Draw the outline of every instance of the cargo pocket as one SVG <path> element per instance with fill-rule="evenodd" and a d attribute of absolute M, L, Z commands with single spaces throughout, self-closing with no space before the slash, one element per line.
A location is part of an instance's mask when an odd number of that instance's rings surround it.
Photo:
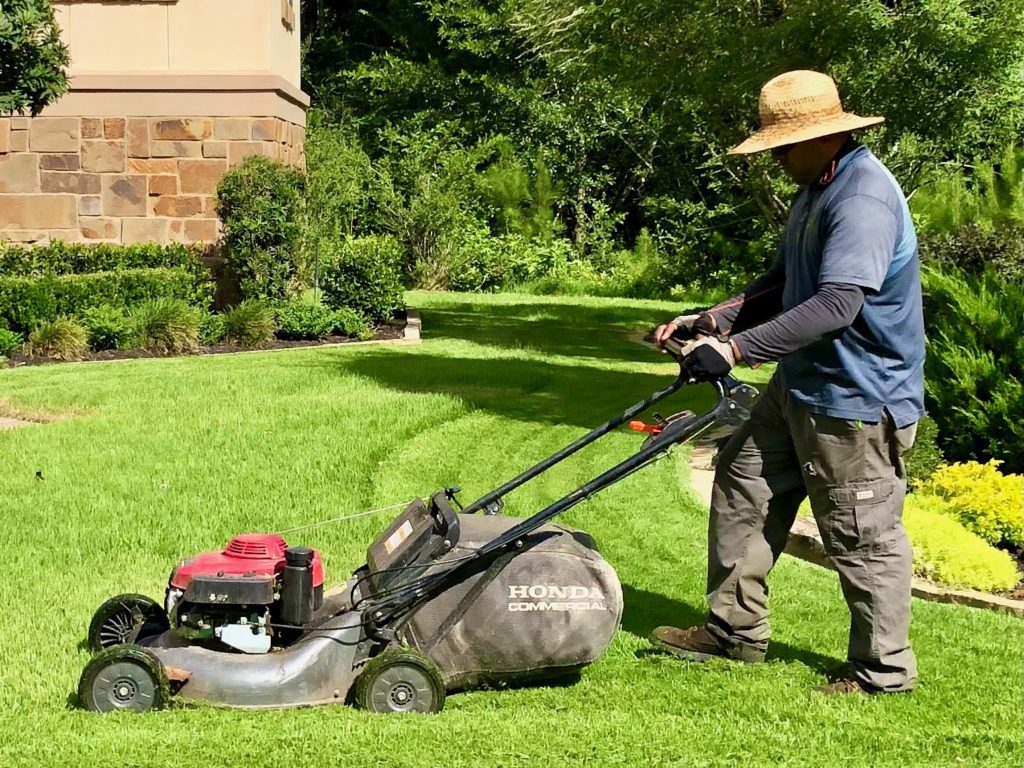
<path fill-rule="evenodd" d="M 828 507 L 823 520 L 818 520 L 826 550 L 831 554 L 840 554 L 869 551 L 877 544 L 885 541 L 895 535 L 897 518 L 889 501 L 894 489 L 894 481 L 890 479 L 852 482 L 828 487 Z"/>

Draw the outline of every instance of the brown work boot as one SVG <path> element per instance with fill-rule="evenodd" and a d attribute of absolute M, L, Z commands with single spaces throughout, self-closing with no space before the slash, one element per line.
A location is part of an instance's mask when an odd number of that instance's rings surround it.
<path fill-rule="evenodd" d="M 702 626 L 683 629 L 669 626 L 663 626 L 655 629 L 651 636 L 651 642 L 658 648 L 685 660 L 705 662 L 713 658 L 722 658 L 749 663 L 764 661 L 765 652 L 749 645 L 739 644 L 729 647 L 722 644 Z"/>

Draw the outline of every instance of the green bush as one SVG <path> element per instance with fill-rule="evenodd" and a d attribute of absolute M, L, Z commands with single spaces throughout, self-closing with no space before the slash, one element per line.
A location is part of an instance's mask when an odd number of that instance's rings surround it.
<path fill-rule="evenodd" d="M 908 482 L 912 485 L 929 477 L 943 463 L 943 458 L 938 446 L 938 429 L 934 420 L 929 416 L 925 416 L 917 423 L 917 430 L 913 446 L 904 456 L 905 469 Z"/>
<path fill-rule="evenodd" d="M 942 171 L 929 183 L 918 189 L 911 199 L 912 209 L 926 232 L 953 232 L 970 225 L 987 232 L 1005 225 L 1024 226 L 1024 150 L 1009 143 L 995 159 L 973 163 L 968 174 L 960 167 Z"/>
<path fill-rule="evenodd" d="M 26 351 L 31 357 L 44 357 L 62 361 L 73 361 L 83 359 L 88 354 L 88 334 L 85 328 L 71 318 L 59 318 L 52 321 L 46 321 L 36 326 L 29 335 Z"/>
<path fill-rule="evenodd" d="M 140 302 L 163 297 L 176 298 L 191 303 L 208 301 L 210 293 L 206 284 L 197 288 L 192 276 L 186 270 L 170 268 L 142 268 L 87 274 L 46 275 L 41 277 L 0 277 L 0 319 L 5 320 L 12 329 L 22 331 L 30 329 L 39 323 L 65 315 L 81 315 L 86 309 L 106 304 L 117 307 L 129 307 Z"/>
<path fill-rule="evenodd" d="M 947 502 L 935 497 L 924 496 L 916 493 L 908 495 L 905 503 L 903 521 L 913 549 L 913 565 L 915 574 L 937 583 L 956 588 L 968 588 L 991 592 L 1010 590 L 1017 584 L 1021 577 L 1013 560 L 1007 552 L 996 549 L 958 523 Z"/>
<path fill-rule="evenodd" d="M 102 305 L 95 307 L 87 308 L 80 316 L 81 324 L 87 329 L 90 347 L 94 350 L 110 350 L 124 348 L 130 341 L 132 334 L 127 315 L 123 308 L 107 305 Z"/>
<path fill-rule="evenodd" d="M 0 12 L 0 85 L 0 114 L 27 111 L 34 115 L 67 91 L 68 81 L 66 73 L 69 63 L 68 48 L 61 39 L 60 27 L 56 21 L 50 0 L 6 0 Z"/>
<path fill-rule="evenodd" d="M 10 330 L 4 327 L 0 327 L 0 358 L 5 358 L 10 356 L 16 352 L 23 342 L 23 336 L 19 333 Z"/>
<path fill-rule="evenodd" d="M 180 299 L 168 298 L 160 298 L 139 304 L 130 310 L 130 318 L 135 346 L 160 354 L 174 354 L 193 353 L 198 350 L 201 321 L 200 312 Z"/>
<path fill-rule="evenodd" d="M 229 266 L 239 281 L 243 297 L 247 299 L 276 300 L 285 298 L 291 293 L 294 281 L 300 276 L 300 238 L 305 178 L 301 171 L 263 156 L 249 156 L 223 176 L 217 187 L 217 210 L 223 224 L 223 236 Z"/>
<path fill-rule="evenodd" d="M 252 299 L 247 299 L 224 314 L 224 339 L 247 348 L 257 347 L 272 339 L 275 331 L 274 310 L 264 302 Z"/>
<path fill-rule="evenodd" d="M 294 300 L 277 305 L 275 309 L 275 316 L 277 328 L 276 335 L 280 338 L 290 340 L 310 340 L 323 338 L 331 334 L 335 325 L 335 313 L 327 307 L 320 304 L 314 304 L 300 300 Z"/>
<path fill-rule="evenodd" d="M 403 250 L 393 238 L 385 236 L 372 236 L 363 238 L 347 238 L 332 244 L 334 249 L 326 255 L 321 282 L 325 303 L 334 310 L 344 307 L 358 311 L 374 321 L 387 321 L 403 303 L 403 293 L 399 270 Z"/>
<path fill-rule="evenodd" d="M 925 320 L 928 337 L 928 353 L 925 363 L 927 407 L 938 426 L 941 451 L 947 459 L 958 461 L 1001 459 L 1010 472 L 1024 471 L 1024 332 L 1024 283 L 1000 279 L 991 273 L 971 277 L 960 271 L 927 269 L 922 272 L 925 301 Z"/>
<path fill-rule="evenodd" d="M 226 332 L 225 318 L 223 314 L 213 313 L 208 313 L 203 315 L 200 325 L 200 333 L 199 337 L 200 341 L 203 345 L 211 345 L 216 344 L 224 339 Z"/>
<path fill-rule="evenodd" d="M 935 496 L 947 502 L 949 510 L 964 527 L 993 544 L 1005 542 L 1024 548 L 1024 475 L 1003 475 L 999 470 L 999 462 L 994 460 L 984 464 L 976 462 L 957 463 L 940 467 L 926 480 L 917 485 L 917 494 Z"/>
<path fill-rule="evenodd" d="M 1024 226 L 1016 224 L 1004 224 L 988 230 L 976 223 L 969 223 L 953 231 L 921 236 L 919 242 L 921 257 L 924 263 L 942 270 L 957 269 L 976 275 L 991 270 L 998 278 L 1017 281 L 1024 280 Z"/>
<path fill-rule="evenodd" d="M 372 337 L 373 331 L 365 316 L 354 310 L 342 307 L 332 312 L 332 329 L 334 333 L 356 339 L 365 340 Z"/>
<path fill-rule="evenodd" d="M 7 276 L 37 277 L 52 275 L 90 274 L 94 273 L 157 268 L 185 270 L 193 276 L 197 284 L 209 283 L 211 279 L 209 270 L 202 261 L 202 247 L 179 244 L 164 245 L 149 243 L 124 245 L 103 243 L 95 244 L 72 243 L 56 240 L 46 245 L 34 246 L 30 248 L 0 243 L 0 274 Z"/>

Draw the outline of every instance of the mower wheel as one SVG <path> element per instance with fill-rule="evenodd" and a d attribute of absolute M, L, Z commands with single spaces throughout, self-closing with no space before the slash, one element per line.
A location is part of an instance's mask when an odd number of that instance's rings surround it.
<path fill-rule="evenodd" d="M 443 709 L 445 698 L 445 687 L 439 670 L 433 662 L 421 653 L 407 648 L 396 648 L 388 650 L 369 660 L 355 682 L 355 703 L 359 708 L 379 713 L 405 712 L 436 713 Z"/>
<path fill-rule="evenodd" d="M 162 606 L 146 596 L 139 594 L 121 594 L 107 600 L 95 612 L 89 626 L 87 640 L 88 646 L 94 653 L 116 645 L 138 642 L 139 638 L 162 633 L 170 628 L 169 620 Z"/>
<path fill-rule="evenodd" d="M 102 651 L 88 663 L 82 673 L 78 688 L 79 701 L 84 708 L 92 712 L 130 711 L 140 713 L 164 708 L 170 700 L 169 683 L 163 663 L 150 651 L 133 645 L 117 645 Z"/>

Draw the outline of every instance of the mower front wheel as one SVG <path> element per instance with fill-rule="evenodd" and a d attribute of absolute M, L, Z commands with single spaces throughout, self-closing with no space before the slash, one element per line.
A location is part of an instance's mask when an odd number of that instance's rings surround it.
<path fill-rule="evenodd" d="M 140 638 L 162 633 L 169 628 L 169 619 L 163 607 L 147 596 L 139 594 L 121 594 L 106 600 L 95 612 L 89 626 L 87 638 L 88 647 L 96 653 L 112 646 L 137 642 Z"/>
<path fill-rule="evenodd" d="M 402 713 L 406 712 L 435 713 L 442 711 L 445 700 L 445 688 L 440 671 L 432 661 L 419 652 L 409 649 L 390 649 L 369 660 L 356 680 L 355 689 L 355 703 L 359 708 L 379 713 Z"/>
<path fill-rule="evenodd" d="M 117 645 L 105 650 L 93 658 L 86 666 L 82 673 L 78 688 L 79 701 L 84 708 L 92 712 L 130 711 L 140 713 L 164 708 L 170 700 L 169 683 L 163 663 L 150 651 L 133 645 Z"/>

